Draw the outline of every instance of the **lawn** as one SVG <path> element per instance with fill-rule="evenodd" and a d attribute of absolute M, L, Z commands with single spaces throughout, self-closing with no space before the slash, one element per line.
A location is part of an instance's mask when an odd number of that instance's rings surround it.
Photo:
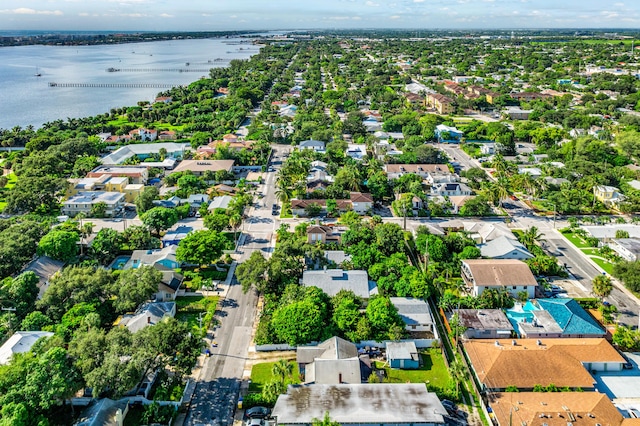
<path fill-rule="evenodd" d="M 162 122 L 154 122 L 149 124 L 149 127 L 154 129 L 171 130 L 179 132 L 183 130 L 184 125 L 172 125 L 168 123 Z M 129 124 L 139 127 L 143 127 L 144 123 L 142 122 L 131 122 L 127 119 L 126 115 L 123 115 L 114 120 L 109 121 L 107 125 L 118 127 Z"/>
<path fill-rule="evenodd" d="M 563 235 L 575 246 L 582 249 L 583 248 L 592 248 L 591 246 L 586 243 L 583 239 L 574 233 L 572 232 L 563 233 Z"/>
<path fill-rule="evenodd" d="M 181 296 L 176 298 L 177 308 L 179 312 L 202 312 L 211 310 L 215 311 L 219 298 L 216 296 Z"/>
<path fill-rule="evenodd" d="M 17 181 L 17 176 L 13 173 L 9 173 L 11 174 L 6 175 L 8 181 L 5 187 L 1 189 L 0 190 L 0 211 L 4 210 L 6 206 L 5 198 L 6 192 L 10 189 L 14 187 Z"/>
<path fill-rule="evenodd" d="M 182 296 L 176 298 L 177 311 L 176 318 L 180 321 L 186 322 L 195 333 L 200 333 L 200 318 L 202 318 L 202 322 L 203 328 L 208 328 L 213 321 L 219 297 L 215 296 L 203 297 L 205 296 Z"/>
<path fill-rule="evenodd" d="M 429 383 L 429 386 L 436 386 L 440 388 L 445 388 L 450 381 L 450 377 L 444 361 L 443 356 L 439 348 L 434 348 L 421 352 L 423 366 L 416 370 L 408 370 L 392 369 L 388 366 L 384 366 L 385 362 L 375 361 L 376 368 L 384 368 L 389 382 L 392 383 Z"/>
<path fill-rule="evenodd" d="M 591 257 L 592 262 L 593 261 L 597 264 L 610 275 L 612 275 L 613 269 L 613 264 L 600 258 L 596 257 Z"/>
<path fill-rule="evenodd" d="M 256 364 L 252 367 L 251 374 L 251 381 L 249 389 L 250 392 L 261 392 L 262 386 L 273 379 L 272 369 L 275 362 L 267 362 Z M 292 384 L 296 384 L 300 383 L 298 366 L 295 361 L 288 361 L 293 366 L 293 370 L 291 380 Z"/>

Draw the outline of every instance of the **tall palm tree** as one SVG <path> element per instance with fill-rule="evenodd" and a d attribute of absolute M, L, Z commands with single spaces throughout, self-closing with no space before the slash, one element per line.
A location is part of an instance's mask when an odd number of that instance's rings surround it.
<path fill-rule="evenodd" d="M 500 177 L 496 182 L 496 195 L 497 193 L 499 203 L 502 208 L 503 205 L 503 200 L 507 199 L 511 195 L 511 191 L 509 179 L 505 176 L 506 177 Z"/>
<path fill-rule="evenodd" d="M 465 366 L 456 358 L 449 366 L 448 370 L 451 377 L 455 382 L 456 386 L 456 394 L 459 394 L 460 384 L 462 382 L 465 380 L 466 376 Z"/>
<path fill-rule="evenodd" d="M 229 224 L 231 227 L 234 233 L 234 241 L 237 245 L 237 232 L 236 232 L 238 227 L 242 222 L 242 218 L 240 214 L 236 213 L 229 218 Z"/>

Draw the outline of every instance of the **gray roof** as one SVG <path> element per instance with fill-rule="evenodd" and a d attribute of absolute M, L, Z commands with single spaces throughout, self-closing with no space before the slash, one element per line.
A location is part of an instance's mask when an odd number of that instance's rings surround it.
<path fill-rule="evenodd" d="M 324 270 L 313 271 L 307 270 L 303 272 L 302 285 L 307 286 L 314 286 L 319 288 L 329 296 L 334 296 L 341 290 L 351 290 L 359 297 L 367 299 L 372 295 L 379 293 L 375 282 L 369 281 L 367 271 L 357 270 L 328 269 Z"/>
<path fill-rule="evenodd" d="M 38 297 L 42 297 L 48 286 L 48 282 L 52 275 L 61 270 L 65 263 L 46 256 L 40 256 L 25 268 L 25 272 L 28 271 L 35 273 L 39 280 L 38 286 L 40 291 Z"/>
<path fill-rule="evenodd" d="M 17 331 L 0 347 L 0 365 L 9 363 L 13 354 L 28 352 L 36 342 L 38 340 L 43 337 L 51 337 L 55 333 L 43 331 Z"/>
<path fill-rule="evenodd" d="M 330 413 L 331 420 L 341 424 L 379 425 L 383 424 L 444 424 L 444 416 L 448 414 L 435 394 L 427 392 L 425 384 L 400 384 L 378 383 L 380 384 L 290 385 L 286 394 L 279 396 L 272 413 L 279 425 L 311 425 L 314 419 L 322 419 L 326 411 Z"/>
<path fill-rule="evenodd" d="M 615 238 L 616 230 L 623 230 L 628 232 L 630 238 L 640 238 L 640 226 L 636 225 L 626 224 L 627 225 L 619 224 L 608 224 L 610 225 L 590 226 L 580 226 L 588 232 L 594 237 L 599 239 L 608 238 Z"/>
<path fill-rule="evenodd" d="M 480 247 L 481 255 L 488 258 L 512 258 L 516 256 L 510 256 L 510 253 L 517 252 L 517 259 L 522 257 L 529 258 L 533 257 L 533 256 L 522 243 L 515 239 L 509 238 L 504 235 L 479 246 Z"/>
<path fill-rule="evenodd" d="M 344 251 L 340 250 L 329 250 L 325 251 L 325 258 L 330 261 L 334 262 L 337 266 L 343 263 L 344 261 L 351 260 L 351 255 L 345 253 Z"/>
<path fill-rule="evenodd" d="M 424 301 L 420 299 L 405 297 L 391 297 L 390 300 L 393 305 L 398 309 L 398 313 L 405 323 L 407 325 L 431 325 L 434 323 L 432 314 L 428 304 Z"/>
<path fill-rule="evenodd" d="M 70 197 L 62 203 L 65 205 L 78 204 L 88 204 L 86 203 L 96 204 L 102 202 L 106 203 L 108 205 L 112 205 L 125 200 L 125 194 L 118 192 L 96 191 L 89 192 L 78 192 L 77 194 Z"/>
<path fill-rule="evenodd" d="M 193 231 L 193 227 L 180 225 L 176 229 L 167 231 L 165 235 L 162 237 L 162 241 L 166 241 L 181 240 L 185 238 L 189 233 Z"/>
<path fill-rule="evenodd" d="M 503 311 L 499 309 L 460 309 L 455 311 L 459 316 L 460 322 L 464 327 L 476 330 L 513 330 L 513 327 Z"/>
<path fill-rule="evenodd" d="M 325 148 L 325 142 L 316 140 L 306 140 L 301 142 L 300 142 L 299 146 L 302 147 L 312 147 L 316 146 Z"/>
<path fill-rule="evenodd" d="M 465 231 L 471 234 L 478 234 L 484 242 L 490 241 L 501 236 L 506 236 L 507 238 L 516 239 L 516 238 L 508 227 L 501 223 L 475 222 L 463 222 Z"/>
<path fill-rule="evenodd" d="M 214 197 L 210 204 L 208 208 L 210 210 L 214 210 L 218 208 L 228 209 L 230 203 L 233 199 L 234 198 L 228 195 L 222 195 L 224 196 L 220 196 Z"/>
<path fill-rule="evenodd" d="M 360 363 L 358 356 L 345 359 L 327 359 L 317 358 L 305 368 L 305 383 L 328 384 L 353 383 L 362 383 Z"/>
<path fill-rule="evenodd" d="M 355 344 L 339 337 L 335 336 L 322 342 L 316 346 L 298 346 L 296 356 L 297 362 L 301 364 L 307 364 L 318 358 L 325 359 L 345 359 L 359 356 L 358 354 L 357 348 Z"/>
<path fill-rule="evenodd" d="M 618 239 L 614 239 L 615 243 L 624 248 L 630 252 L 634 254 L 640 254 L 640 240 L 635 238 L 620 238 Z"/>
<path fill-rule="evenodd" d="M 418 352 L 414 341 L 403 341 L 399 342 L 388 342 L 386 345 L 386 356 L 388 360 L 401 359 L 405 360 L 410 359 L 415 361 L 419 361 Z"/>
<path fill-rule="evenodd" d="M 169 153 L 181 151 L 183 152 L 191 150 L 191 145 L 188 143 L 181 143 L 167 142 L 165 143 L 133 144 L 124 146 L 102 158 L 102 163 L 106 165 L 114 165 L 121 164 L 129 158 L 135 155 L 139 155 L 158 154 L 161 148 L 165 148 Z"/>
<path fill-rule="evenodd" d="M 176 306 L 175 302 L 152 302 L 142 306 L 135 314 L 128 314 L 123 316 L 118 325 L 125 326 L 133 333 L 134 333 L 148 326 L 156 324 L 161 321 L 166 317 L 173 317 L 175 314 Z"/>

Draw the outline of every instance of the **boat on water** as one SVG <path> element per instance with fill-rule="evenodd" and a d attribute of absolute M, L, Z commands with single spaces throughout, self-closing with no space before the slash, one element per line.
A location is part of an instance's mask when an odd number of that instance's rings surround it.
<path fill-rule="evenodd" d="M 37 66 L 36 69 L 34 76 L 37 77 L 41 77 L 42 75 L 41 71 L 40 73 Z"/>

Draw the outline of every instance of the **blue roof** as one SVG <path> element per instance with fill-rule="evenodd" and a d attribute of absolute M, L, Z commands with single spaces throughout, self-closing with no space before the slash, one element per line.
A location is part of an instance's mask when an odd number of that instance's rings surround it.
<path fill-rule="evenodd" d="M 604 330 L 598 324 L 574 299 L 566 298 L 568 299 L 557 298 L 559 299 L 538 299 L 537 302 L 541 308 L 549 312 L 556 322 L 563 330 L 563 334 L 582 334 L 586 335 L 593 334 L 605 334 Z"/>

